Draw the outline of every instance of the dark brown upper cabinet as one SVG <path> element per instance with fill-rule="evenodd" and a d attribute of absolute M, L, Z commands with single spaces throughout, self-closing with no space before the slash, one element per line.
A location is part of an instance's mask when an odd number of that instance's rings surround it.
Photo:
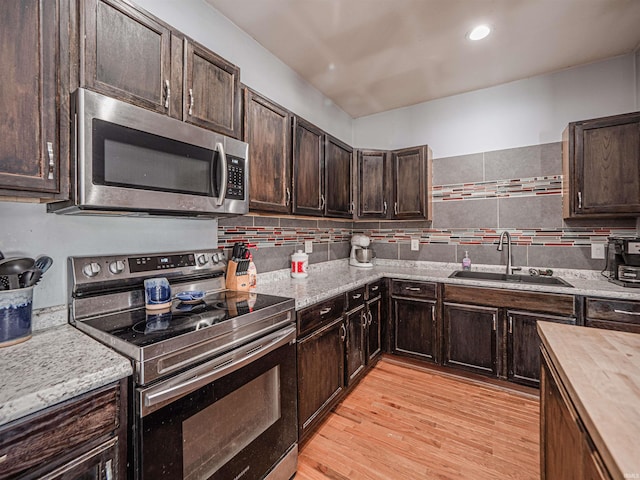
<path fill-rule="evenodd" d="M 287 110 L 273 103 L 249 89 L 244 88 L 244 141 L 249 144 L 252 174 L 250 176 L 250 209 L 267 212 L 290 213 L 291 209 L 291 140 L 290 115 Z"/>
<path fill-rule="evenodd" d="M 300 118 L 293 117 L 293 214 L 323 215 L 326 201 L 324 195 L 324 133 L 320 129 Z"/>
<path fill-rule="evenodd" d="M 426 146 L 421 146 L 392 151 L 393 185 L 394 196 L 393 219 L 431 219 L 431 203 L 427 196 L 428 191 L 430 195 L 431 185 L 430 149 Z"/>
<path fill-rule="evenodd" d="M 240 75 L 239 68 L 223 59 L 209 50 L 192 41 L 187 40 L 186 45 L 185 79 L 184 90 L 184 118 L 187 122 L 237 138 L 240 133 L 240 108 L 241 104 Z"/>
<path fill-rule="evenodd" d="M 387 177 L 389 152 L 380 150 L 359 150 L 357 156 L 357 177 L 358 209 L 357 214 L 359 218 L 387 218 L 388 208 L 390 200 L 388 192 L 388 184 Z"/>
<path fill-rule="evenodd" d="M 79 35 L 81 68 L 79 85 L 109 96 L 198 125 L 223 134 L 239 138 L 241 125 L 240 116 L 241 99 L 239 72 L 238 68 L 141 9 L 123 0 L 87 0 L 80 3 L 80 17 L 81 31 Z"/>
<path fill-rule="evenodd" d="M 640 112 L 570 123 L 563 133 L 563 216 L 569 218 L 640 216 Z"/>
<path fill-rule="evenodd" d="M 353 213 L 352 192 L 351 183 L 352 177 L 353 149 L 344 143 L 334 138 L 329 135 L 325 135 L 325 209 L 324 214 L 333 217 L 340 217 L 351 218 Z"/>
<path fill-rule="evenodd" d="M 357 185 L 358 207 L 358 218 L 365 219 L 369 218 L 388 219 L 423 219 L 432 220 L 430 192 L 432 171 L 431 164 L 431 150 L 427 145 L 391 151 L 373 150 L 362 150 L 358 152 L 358 174 Z"/>
<path fill-rule="evenodd" d="M 68 165 L 68 74 L 68 56 L 62 53 L 68 51 L 69 6 L 67 0 L 23 0 L 4 3 L 0 23 L 0 84 L 0 108 L 2 112 L 0 119 L 0 195 L 4 197 L 39 198 L 44 200 L 58 198 L 67 194 L 68 184 L 61 184 L 60 179 L 66 177 Z"/>
<path fill-rule="evenodd" d="M 83 33 L 80 37 L 82 48 L 84 70 L 81 74 L 80 85 L 96 91 L 157 112 L 170 113 L 171 97 L 175 95 L 175 84 L 171 76 L 171 33 L 170 28 L 138 9 L 119 0 L 88 0 L 80 2 Z"/>

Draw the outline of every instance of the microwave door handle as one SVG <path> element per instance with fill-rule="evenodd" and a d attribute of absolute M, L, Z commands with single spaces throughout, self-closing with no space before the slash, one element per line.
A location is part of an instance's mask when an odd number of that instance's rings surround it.
<path fill-rule="evenodd" d="M 220 142 L 216 143 L 215 151 L 219 152 L 222 166 L 222 177 L 220 185 L 220 194 L 216 201 L 216 205 L 219 206 L 223 205 L 226 197 L 228 179 L 227 158 L 224 149 L 223 144 Z M 212 188 L 216 177 L 215 172 L 212 172 Z"/>

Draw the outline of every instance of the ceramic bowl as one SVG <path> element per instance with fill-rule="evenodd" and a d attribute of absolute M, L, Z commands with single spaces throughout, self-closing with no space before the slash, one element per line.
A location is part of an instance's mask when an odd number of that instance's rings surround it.
<path fill-rule="evenodd" d="M 206 292 L 200 291 L 187 291 L 181 292 L 176 294 L 176 298 L 177 298 L 183 303 L 191 304 L 196 303 L 203 301 Z"/>

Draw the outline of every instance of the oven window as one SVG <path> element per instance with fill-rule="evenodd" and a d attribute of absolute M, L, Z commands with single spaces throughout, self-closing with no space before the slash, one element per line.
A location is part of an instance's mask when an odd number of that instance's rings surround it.
<path fill-rule="evenodd" d="M 204 480 L 209 478 L 224 465 L 281 418 L 280 377 L 279 364 L 217 402 L 183 421 L 183 479 L 188 480 Z"/>
<path fill-rule="evenodd" d="M 127 187 L 148 190 L 182 193 L 206 196 L 217 196 L 219 192 L 212 192 L 212 173 L 216 152 L 212 150 L 181 142 L 97 119 L 93 119 L 93 180 L 95 184 Z"/>

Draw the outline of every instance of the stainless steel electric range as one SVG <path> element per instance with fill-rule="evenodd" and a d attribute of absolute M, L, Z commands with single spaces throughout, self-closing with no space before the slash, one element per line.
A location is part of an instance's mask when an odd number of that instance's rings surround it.
<path fill-rule="evenodd" d="M 70 322 L 79 329 L 131 359 L 134 367 L 130 437 L 131 478 L 146 480 L 271 479 L 289 479 L 295 472 L 297 462 L 296 339 L 294 300 L 275 296 L 225 290 L 226 259 L 221 249 L 183 252 L 82 257 L 70 257 L 68 261 Z M 152 277 L 167 277 L 174 292 L 206 291 L 203 301 L 188 304 L 175 299 L 168 310 L 145 310 L 144 280 Z"/>

